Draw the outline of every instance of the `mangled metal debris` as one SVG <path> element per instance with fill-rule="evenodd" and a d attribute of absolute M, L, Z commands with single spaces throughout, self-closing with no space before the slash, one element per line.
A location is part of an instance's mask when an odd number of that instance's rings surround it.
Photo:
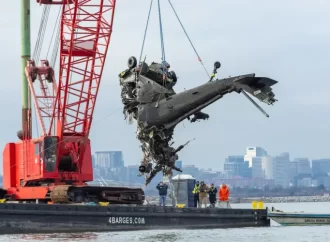
<path fill-rule="evenodd" d="M 175 72 L 169 70 L 171 66 L 167 63 L 152 63 L 148 66 L 144 61 L 138 64 L 135 56 L 128 59 L 128 69 L 120 73 L 121 96 L 124 107 L 124 112 L 125 118 L 128 118 L 130 123 L 137 120 L 137 137 L 140 141 L 144 157 L 139 168 L 141 175 L 146 174 L 146 184 L 148 184 L 157 173 L 161 171 L 167 176 L 173 170 L 182 171 L 175 166 L 175 162 L 178 158 L 177 154 L 186 144 L 176 148 L 172 147 L 173 143 L 172 141 L 175 126 L 182 121 L 188 119 L 192 122 L 202 119 L 204 120 L 209 118 L 208 114 L 201 112 L 201 110 L 221 98 L 226 94 L 234 91 L 238 93 L 242 92 L 267 116 L 268 116 L 248 95 L 247 93 L 270 105 L 277 101 L 271 87 L 278 82 L 267 77 L 255 77 L 255 74 L 250 74 L 222 79 L 212 79 L 202 85 L 176 94 L 173 88 L 178 80 Z M 220 62 L 215 62 L 214 73 L 220 66 Z"/>

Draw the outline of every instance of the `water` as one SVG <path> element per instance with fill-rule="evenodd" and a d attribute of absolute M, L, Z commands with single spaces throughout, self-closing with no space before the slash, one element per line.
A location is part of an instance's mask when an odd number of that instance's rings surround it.
<path fill-rule="evenodd" d="M 142 242 L 216 242 L 220 241 L 223 242 L 321 242 L 328 241 L 330 237 L 330 231 L 329 226 L 282 227 L 274 222 L 270 228 L 254 228 L 232 229 L 193 230 L 164 230 L 123 232 L 101 233 L 60 234 L 10 235 L 0 236 L 0 241 L 7 242 L 13 241 L 32 242 L 40 241 L 79 242 L 91 241 L 96 242 L 108 242 L 112 241 L 121 242 L 133 242 L 137 241 Z M 318 203 L 314 203 L 294 203 L 264 204 L 269 207 L 273 206 L 278 209 L 286 211 L 299 211 L 323 213 L 330 213 L 330 202 Z M 250 208 L 252 204 L 232 204 L 232 208 Z"/>

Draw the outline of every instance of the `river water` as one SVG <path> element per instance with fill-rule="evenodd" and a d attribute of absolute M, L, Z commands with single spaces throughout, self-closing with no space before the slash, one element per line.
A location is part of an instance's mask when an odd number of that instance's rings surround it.
<path fill-rule="evenodd" d="M 127 232 L 97 233 L 63 234 L 50 234 L 18 235 L 4 235 L 0 237 L 1 242 L 19 241 L 34 242 L 38 241 L 81 242 L 89 241 L 98 242 L 108 242 L 112 241 L 119 242 L 133 242 L 137 241 L 142 242 L 324 242 L 330 240 L 330 226 L 290 227 L 283 227 L 272 221 L 272 226 L 267 228 L 220 229 L 200 230 L 159 230 L 149 231 Z M 263 205 L 286 211 L 299 211 L 323 213 L 330 213 L 330 202 L 313 203 L 290 203 L 268 204 Z M 232 204 L 232 208 L 252 208 L 251 204 Z"/>

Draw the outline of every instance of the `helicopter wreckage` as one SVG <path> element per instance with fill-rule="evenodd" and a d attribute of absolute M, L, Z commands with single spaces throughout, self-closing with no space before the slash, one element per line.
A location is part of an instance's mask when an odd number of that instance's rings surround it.
<path fill-rule="evenodd" d="M 209 118 L 208 114 L 201 112 L 201 110 L 221 98 L 226 94 L 233 92 L 242 93 L 263 113 L 268 117 L 268 115 L 247 93 L 255 97 L 261 101 L 270 105 L 277 101 L 271 87 L 278 82 L 274 80 L 266 77 L 256 77 L 255 74 L 249 74 L 221 79 L 214 78 L 220 66 L 220 62 L 215 62 L 213 72 L 209 81 L 204 84 L 176 94 L 173 88 L 177 81 L 177 77 L 175 72 L 169 70 L 170 66 L 167 62 L 146 64 L 144 61 L 138 64 L 136 57 L 130 57 L 128 61 L 128 68 L 119 74 L 121 89 L 121 96 L 124 107 L 125 120 L 128 117 L 130 125 L 135 119 L 137 122 L 137 137 L 141 143 L 141 147 L 144 154 L 144 157 L 139 167 L 140 175 L 146 175 L 146 185 L 153 179 L 158 172 L 162 171 L 164 175 L 169 175 L 173 170 L 182 171 L 175 166 L 175 161 L 178 160 L 178 152 L 184 148 L 187 143 L 176 148 L 172 147 L 174 142 L 172 142 L 174 128 L 181 122 L 186 119 L 192 122 L 199 120 L 205 120 Z"/>

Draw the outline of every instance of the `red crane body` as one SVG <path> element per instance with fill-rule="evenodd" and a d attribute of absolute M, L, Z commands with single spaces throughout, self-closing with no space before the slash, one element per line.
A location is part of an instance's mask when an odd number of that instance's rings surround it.
<path fill-rule="evenodd" d="M 4 181 L 4 188 L 13 200 L 30 200 L 39 199 L 52 200 L 56 202 L 68 202 L 72 197 L 68 199 L 69 191 L 76 193 L 73 197 L 77 197 L 77 193 L 86 193 L 81 187 L 85 187 L 98 201 L 105 200 L 110 191 L 100 191 L 99 187 L 87 187 L 86 182 L 93 181 L 93 175 L 91 151 L 89 136 L 95 105 L 112 31 L 116 0 L 36 0 L 41 4 L 55 4 L 62 5 L 62 16 L 60 24 L 60 62 L 58 84 L 55 79 L 54 70 L 49 64 L 47 60 L 41 62 L 41 66 L 37 66 L 33 60 L 28 61 L 25 71 L 39 122 L 43 135 L 35 140 L 28 137 L 21 137 L 22 141 L 18 143 L 8 143 L 3 151 Z M 36 84 L 40 84 L 40 90 L 35 89 Z"/>

